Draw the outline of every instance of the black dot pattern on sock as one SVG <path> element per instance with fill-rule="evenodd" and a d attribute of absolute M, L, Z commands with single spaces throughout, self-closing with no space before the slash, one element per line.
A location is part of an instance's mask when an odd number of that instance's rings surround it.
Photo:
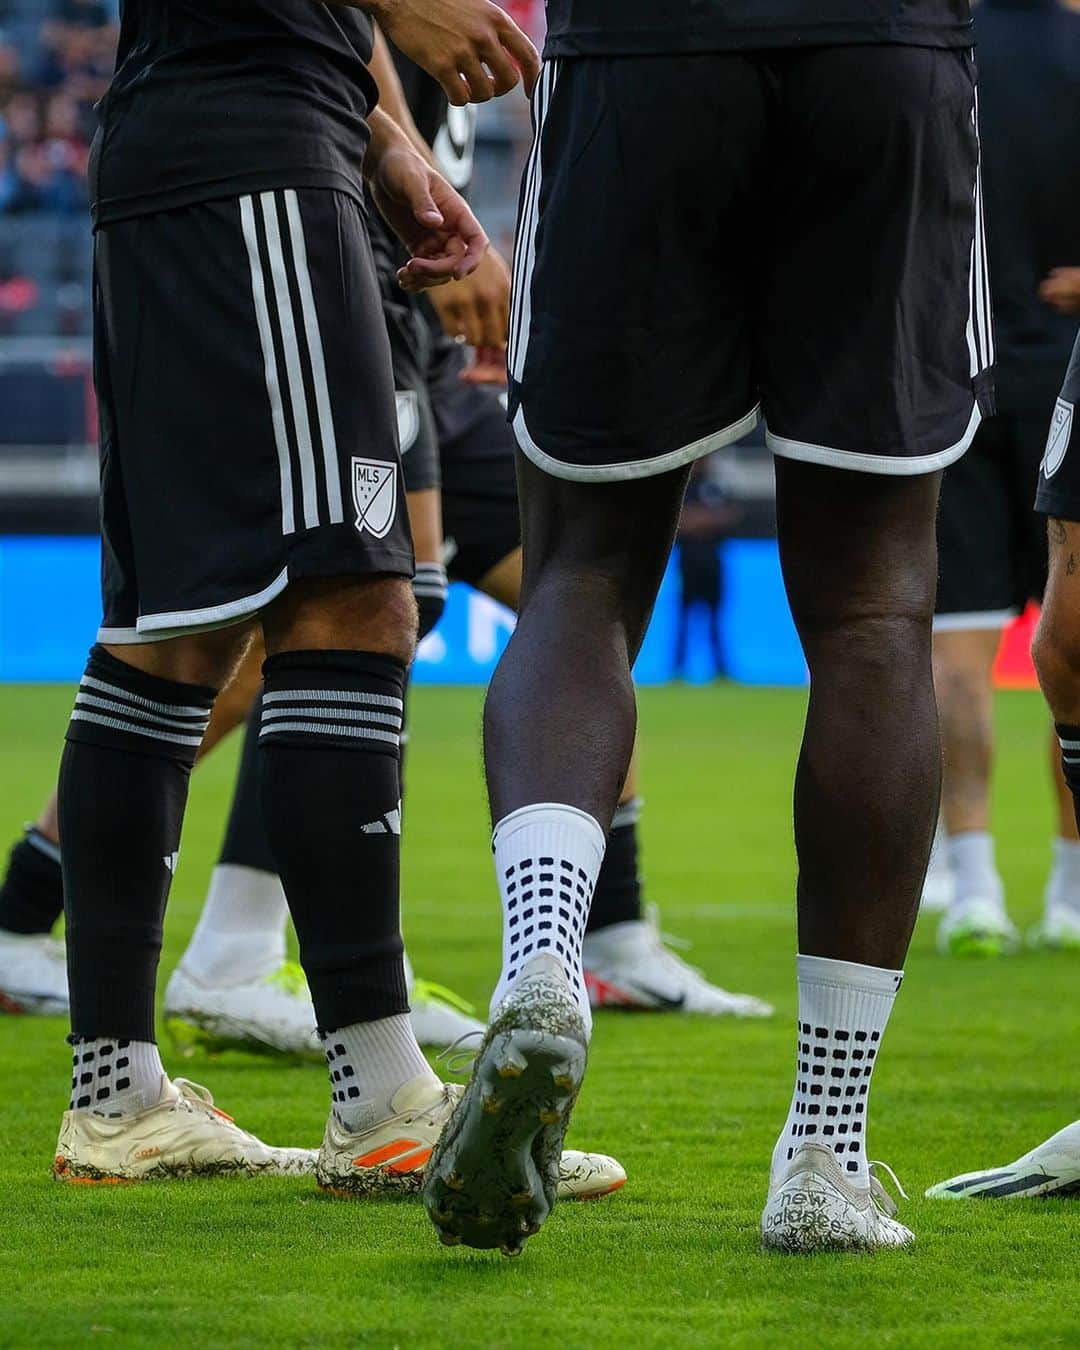
<path fill-rule="evenodd" d="M 94 1114 L 117 1119 L 124 1113 L 117 1108 L 116 1096 L 132 1087 L 131 1074 L 123 1072 L 130 1068 L 130 1040 L 109 1040 L 89 1042 L 77 1039 L 73 1043 L 73 1076 L 69 1109 L 93 1110 Z"/>
<path fill-rule="evenodd" d="M 863 1148 L 866 1101 L 880 1033 L 825 1028 L 800 1022 L 799 1031 L 796 1088 L 786 1159 L 792 1159 L 800 1141 L 811 1140 L 830 1146 L 848 1174 L 859 1172 Z"/>
<path fill-rule="evenodd" d="M 594 885 L 585 871 L 565 858 L 527 857 L 504 869 L 504 889 L 509 956 L 506 979 L 515 980 L 523 966 L 535 955 L 548 952 L 562 962 L 580 999 L 584 999 L 581 951 Z"/>
<path fill-rule="evenodd" d="M 356 1083 L 347 1081 L 355 1078 L 355 1068 L 349 1061 L 345 1045 L 340 1040 L 332 1043 L 320 1033 L 322 1043 L 330 1075 L 332 1103 L 339 1106 L 349 1101 L 356 1101 L 360 1096 L 360 1091 Z"/>

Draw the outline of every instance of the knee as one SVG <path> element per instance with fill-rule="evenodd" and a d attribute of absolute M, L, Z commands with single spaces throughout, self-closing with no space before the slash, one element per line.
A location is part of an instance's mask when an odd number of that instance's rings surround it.
<path fill-rule="evenodd" d="M 183 636 L 154 643 L 131 645 L 105 645 L 105 650 L 122 662 L 155 677 L 218 691 L 227 684 L 251 637 L 251 626 L 239 626 L 210 632 Z"/>
<path fill-rule="evenodd" d="M 370 652 L 389 656 L 409 665 L 415 652 L 418 622 L 417 607 L 410 581 L 399 577 L 309 579 L 291 584 L 262 617 L 267 654 L 306 650 L 342 650 Z"/>
<path fill-rule="evenodd" d="M 1056 613 L 1049 606 L 1043 610 L 1032 647 L 1032 654 L 1041 687 L 1053 714 L 1058 721 L 1073 723 L 1080 714 L 1080 625 L 1069 618 Z"/>

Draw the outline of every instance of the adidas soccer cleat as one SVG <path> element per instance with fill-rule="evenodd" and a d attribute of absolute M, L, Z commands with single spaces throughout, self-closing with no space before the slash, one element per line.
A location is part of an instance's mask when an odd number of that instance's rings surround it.
<path fill-rule="evenodd" d="M 583 950 L 584 974 L 592 1007 L 757 1018 L 772 1016 L 773 1006 L 751 995 L 733 993 L 710 983 L 699 969 L 692 967 L 670 950 L 658 928 L 655 909 L 651 908 L 647 919 L 613 925 L 585 936 Z"/>
<path fill-rule="evenodd" d="M 518 1255 L 527 1238 L 538 1231 L 556 1202 L 562 1143 L 584 1074 L 589 1036 L 564 970 L 555 959 L 544 955 L 531 958 L 497 1011 L 479 1050 L 470 1082 L 430 1158 L 423 1187 L 424 1203 L 444 1244 L 500 1249 L 507 1255 Z"/>
<path fill-rule="evenodd" d="M 770 1194 L 761 1218 L 763 1248 L 797 1255 L 833 1251 L 854 1251 L 906 1246 L 914 1242 L 914 1234 L 895 1220 L 895 1205 L 878 1180 L 872 1163 L 869 1187 L 855 1186 L 842 1170 L 832 1150 L 819 1144 L 801 1144 L 783 1174 L 770 1180 Z"/>
<path fill-rule="evenodd" d="M 1080 951 L 1080 912 L 1065 904 L 1052 904 L 1047 907 L 1044 916 L 1032 931 L 1029 941 L 1032 947 L 1054 950 Z"/>
<path fill-rule="evenodd" d="M 409 989 L 410 1019 L 417 1042 L 422 1046 L 444 1048 L 469 1033 L 484 1033 L 485 1024 L 472 1016 L 473 1007 L 450 990 L 424 980 L 418 979 L 413 981 Z"/>
<path fill-rule="evenodd" d="M 937 945 L 940 952 L 957 956 L 996 957 L 1016 953 L 1020 944 L 1019 932 L 1008 918 L 1002 900 L 992 896 L 975 896 L 956 903 L 942 920 L 937 933 Z"/>
<path fill-rule="evenodd" d="M 329 1120 L 316 1168 L 317 1181 L 321 1189 L 335 1195 L 353 1198 L 392 1194 L 412 1194 L 420 1190 L 426 1165 L 437 1141 L 466 1089 L 458 1084 L 440 1084 L 423 1075 L 402 1086 L 392 1102 L 393 1116 L 362 1133 L 347 1131 L 333 1114 Z M 568 1150 L 561 1155 L 557 1187 L 558 1199 L 597 1199 L 621 1188 L 626 1182 L 626 1172 L 614 1158 L 601 1154 Z"/>
<path fill-rule="evenodd" d="M 316 1150 L 270 1147 L 236 1125 L 230 1117 L 216 1107 L 208 1090 L 182 1078 L 171 1080 L 163 1076 L 161 1097 L 156 1104 L 133 1116 L 111 1118 L 88 1111 L 68 1111 L 63 1116 L 53 1167 L 55 1179 L 71 1183 L 108 1184 L 196 1176 L 260 1175 L 308 1175 L 315 1169 Z"/>
<path fill-rule="evenodd" d="M 54 1016 L 66 1016 L 69 1010 L 67 971 L 64 944 L 44 934 L 23 935 L 0 930 L 0 1012 Z"/>
<path fill-rule="evenodd" d="M 421 1075 L 404 1084 L 391 1100 L 392 1115 L 365 1131 L 348 1131 L 333 1112 L 329 1117 L 316 1168 L 318 1187 L 335 1195 L 354 1197 L 418 1193 L 425 1168 L 435 1145 L 464 1090 L 458 1084 L 444 1084 L 430 1075 Z"/>
<path fill-rule="evenodd" d="M 323 1059 L 323 1052 L 316 1032 L 315 1017 L 306 981 L 300 966 L 287 962 L 270 975 L 251 982 L 226 986 L 206 986 L 186 973 L 182 965 L 173 972 L 166 989 L 164 1006 L 167 1029 L 179 1047 L 199 1045 L 209 1049 L 241 1048 L 262 1053 L 281 1053 Z"/>
<path fill-rule="evenodd" d="M 1065 1128 L 1013 1163 L 1000 1167 L 960 1175 L 932 1186 L 925 1193 L 928 1197 L 940 1199 L 1016 1199 L 1055 1196 L 1080 1195 L 1080 1120 Z"/>

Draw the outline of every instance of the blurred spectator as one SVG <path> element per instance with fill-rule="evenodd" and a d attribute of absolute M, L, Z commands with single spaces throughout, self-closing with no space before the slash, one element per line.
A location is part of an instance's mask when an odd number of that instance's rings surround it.
<path fill-rule="evenodd" d="M 714 678 L 723 675 L 727 669 L 719 623 L 723 597 L 723 567 L 719 549 L 720 542 L 731 533 L 742 512 L 729 499 L 719 479 L 710 472 L 710 459 L 699 459 L 693 463 L 678 534 L 679 551 L 678 556 L 681 584 L 680 610 L 674 661 L 676 676 L 685 677 L 690 627 L 695 617 L 703 618 L 706 624 Z"/>

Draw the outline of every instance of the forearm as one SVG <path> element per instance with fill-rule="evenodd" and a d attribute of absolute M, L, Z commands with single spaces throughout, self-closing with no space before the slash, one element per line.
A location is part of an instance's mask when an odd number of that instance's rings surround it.
<path fill-rule="evenodd" d="M 386 156 L 395 151 L 404 151 L 416 156 L 419 152 L 411 138 L 385 108 L 378 106 L 368 116 L 370 139 L 363 165 L 364 178 L 370 180 L 376 176 Z"/>
<path fill-rule="evenodd" d="M 417 128 L 410 109 L 387 41 L 380 29 L 376 27 L 373 54 L 369 69 L 379 91 L 379 105 L 406 135 L 414 148 L 432 167 L 438 167 L 431 149 Z"/>

